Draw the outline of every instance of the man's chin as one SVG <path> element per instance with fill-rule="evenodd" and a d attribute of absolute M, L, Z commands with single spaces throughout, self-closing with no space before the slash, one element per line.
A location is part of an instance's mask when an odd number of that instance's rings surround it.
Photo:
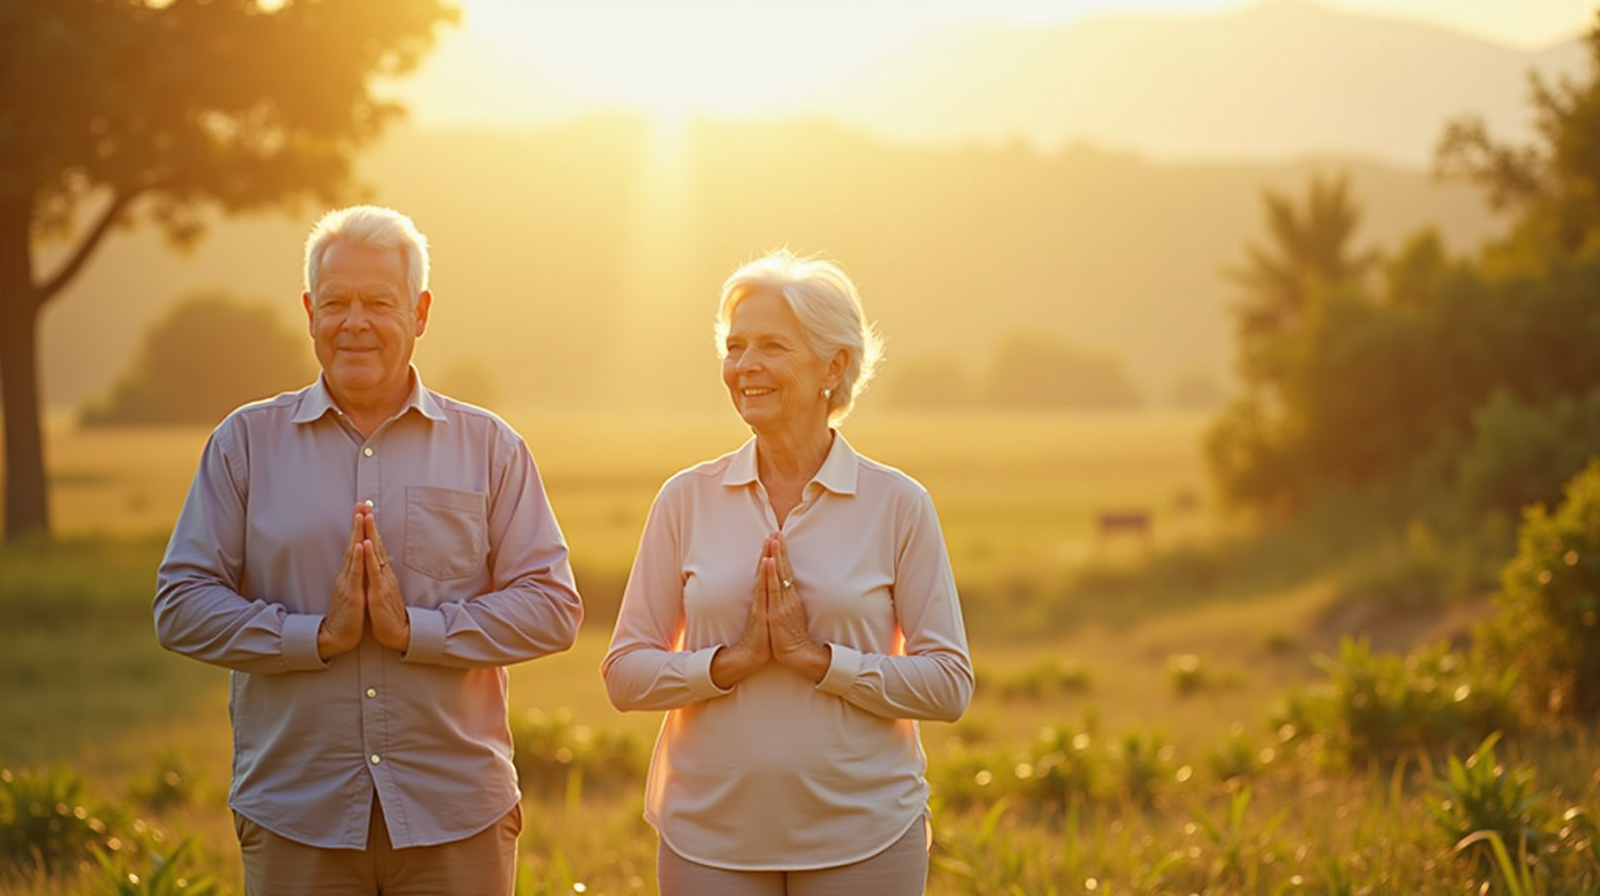
<path fill-rule="evenodd" d="M 380 384 L 382 377 L 378 372 L 368 369 L 349 369 L 337 364 L 332 369 L 324 372 L 331 387 L 337 392 L 350 393 L 369 391 L 375 388 Z"/>

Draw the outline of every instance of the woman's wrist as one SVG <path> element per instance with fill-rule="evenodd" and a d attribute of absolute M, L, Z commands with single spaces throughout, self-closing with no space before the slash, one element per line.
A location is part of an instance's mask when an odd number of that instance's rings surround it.
<path fill-rule="evenodd" d="M 777 657 L 779 662 L 796 671 L 814 684 L 819 684 L 826 675 L 832 660 L 832 649 L 826 644 L 809 641 L 797 649 L 786 654 Z"/>
<path fill-rule="evenodd" d="M 713 656 L 709 669 L 710 676 L 713 684 L 722 690 L 727 690 L 751 674 L 764 663 L 764 659 L 756 657 L 741 643 L 721 646 Z"/>

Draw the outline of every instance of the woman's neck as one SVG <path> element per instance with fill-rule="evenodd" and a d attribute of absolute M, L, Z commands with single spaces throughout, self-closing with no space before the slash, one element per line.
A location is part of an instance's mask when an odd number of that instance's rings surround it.
<path fill-rule="evenodd" d="M 825 425 L 819 429 L 809 428 L 805 432 L 757 433 L 757 461 L 758 475 L 764 483 L 781 482 L 808 481 L 817 474 L 831 450 L 834 432 Z"/>

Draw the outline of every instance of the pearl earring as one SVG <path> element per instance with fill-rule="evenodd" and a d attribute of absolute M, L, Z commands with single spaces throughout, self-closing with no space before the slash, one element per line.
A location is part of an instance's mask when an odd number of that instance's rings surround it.
<path fill-rule="evenodd" d="M 822 390 L 821 394 L 824 399 L 831 399 L 832 389 L 826 388 Z"/>

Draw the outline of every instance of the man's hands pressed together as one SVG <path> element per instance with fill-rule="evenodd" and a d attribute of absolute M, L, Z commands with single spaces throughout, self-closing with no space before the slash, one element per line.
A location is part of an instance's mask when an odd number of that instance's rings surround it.
<path fill-rule="evenodd" d="M 366 609 L 375 639 L 385 647 L 404 652 L 409 648 L 411 633 L 407 608 L 402 598 L 397 577 L 390 561 L 390 556 L 379 535 L 372 506 L 367 503 L 364 516 L 366 536 L 364 547 L 366 578 Z"/>
<path fill-rule="evenodd" d="M 404 652 L 410 645 L 409 617 L 389 555 L 378 533 L 372 503 L 363 501 L 354 508 L 351 534 L 334 585 L 327 612 L 319 628 L 317 638 L 318 653 L 325 661 L 353 649 L 359 644 L 366 627 L 370 623 L 374 637 L 384 647 Z"/>

